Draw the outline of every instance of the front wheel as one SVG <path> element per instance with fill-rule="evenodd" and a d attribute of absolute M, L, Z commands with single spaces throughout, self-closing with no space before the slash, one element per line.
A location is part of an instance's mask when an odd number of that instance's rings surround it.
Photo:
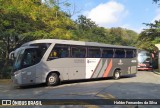
<path fill-rule="evenodd" d="M 113 77 L 113 78 L 117 80 L 118 79 L 120 78 L 120 70 L 115 70 Z"/>
<path fill-rule="evenodd" d="M 46 82 L 48 86 L 53 86 L 58 85 L 60 80 L 58 75 L 56 73 L 52 73 L 48 75 Z"/>

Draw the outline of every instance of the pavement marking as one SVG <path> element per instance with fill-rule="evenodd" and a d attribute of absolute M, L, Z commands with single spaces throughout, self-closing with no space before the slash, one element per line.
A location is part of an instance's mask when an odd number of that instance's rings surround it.
<path fill-rule="evenodd" d="M 104 99 L 115 99 L 117 98 L 112 95 L 106 92 L 102 94 L 99 94 L 95 95 Z"/>

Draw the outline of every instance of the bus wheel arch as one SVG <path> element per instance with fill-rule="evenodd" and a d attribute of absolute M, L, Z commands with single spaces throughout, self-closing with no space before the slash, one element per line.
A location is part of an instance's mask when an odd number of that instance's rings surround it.
<path fill-rule="evenodd" d="M 59 84 L 60 82 L 60 76 L 59 78 L 60 74 L 58 71 L 51 71 L 53 72 L 49 72 L 46 78 L 46 84 L 49 86 L 55 86 Z"/>
<path fill-rule="evenodd" d="M 120 68 L 116 68 L 113 73 L 113 78 L 116 80 L 120 79 L 121 75 L 121 69 Z"/>

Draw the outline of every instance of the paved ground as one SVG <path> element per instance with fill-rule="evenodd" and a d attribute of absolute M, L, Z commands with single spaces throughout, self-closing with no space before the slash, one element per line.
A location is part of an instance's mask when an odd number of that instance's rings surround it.
<path fill-rule="evenodd" d="M 23 99 L 73 99 L 106 99 L 110 98 L 123 99 L 160 99 L 160 75 L 157 75 L 152 72 L 144 71 L 139 71 L 136 76 L 122 78 L 119 80 L 114 80 L 112 79 L 91 81 L 71 82 L 67 82 L 55 87 L 49 87 L 42 85 L 32 86 L 25 88 L 22 89 L 14 88 L 9 84 L 6 85 L 2 84 L 0 86 L 0 99 Z M 96 105 L 91 106 L 85 105 L 81 105 L 75 106 L 73 106 L 78 108 L 85 107 L 95 107 L 93 108 L 103 107 L 107 107 L 103 105 Z M 117 106 L 106 106 L 108 107 L 112 107 L 116 108 L 121 107 L 121 108 L 126 107 L 133 108 L 138 106 L 126 106 L 128 105 L 123 106 L 119 106 L 115 105 Z M 142 108 L 144 108 L 149 107 L 147 108 L 153 107 L 157 108 L 160 107 L 160 106 L 154 105 L 156 106 L 144 106 L 140 105 L 137 107 Z M 54 106 L 57 107 L 74 107 L 71 105 L 67 105 L 65 106 Z M 48 107 L 50 106 L 45 106 Z"/>

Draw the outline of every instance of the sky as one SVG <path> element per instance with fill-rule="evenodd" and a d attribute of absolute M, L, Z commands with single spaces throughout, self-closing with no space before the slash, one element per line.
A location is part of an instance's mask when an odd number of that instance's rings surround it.
<path fill-rule="evenodd" d="M 159 5 L 152 2 L 154 1 L 150 0 L 69 0 L 67 1 L 71 4 L 69 12 L 74 13 L 72 17 L 73 20 L 77 19 L 79 15 L 84 15 L 88 18 L 89 18 L 97 24 L 98 26 L 107 28 L 116 27 L 120 27 L 133 30 L 139 33 L 144 29 L 147 28 L 143 23 L 150 23 L 157 19 L 160 19 L 160 6 L 157 6 Z M 75 11 L 75 12 L 73 11 L 74 9 Z"/>

